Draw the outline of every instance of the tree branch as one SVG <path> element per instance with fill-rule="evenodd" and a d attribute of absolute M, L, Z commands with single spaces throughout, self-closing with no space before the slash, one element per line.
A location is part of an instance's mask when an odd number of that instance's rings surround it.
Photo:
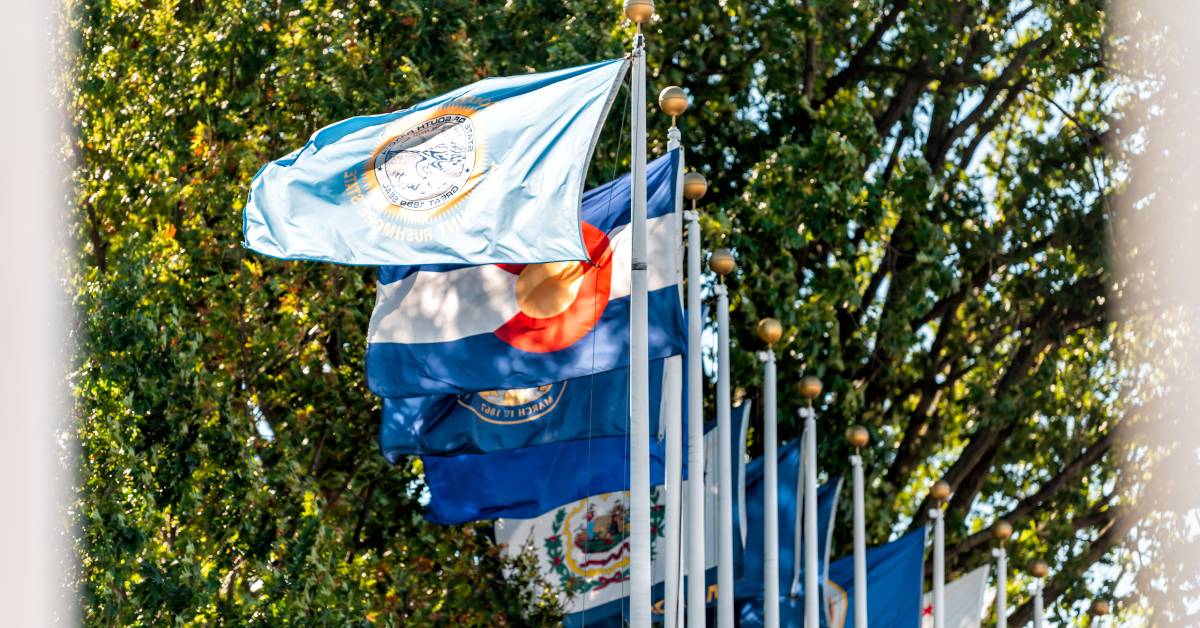
<path fill-rule="evenodd" d="M 1075 562 L 1074 568 L 1060 570 L 1043 589 L 1044 604 L 1049 607 L 1067 590 L 1067 586 L 1075 579 L 1075 575 L 1084 572 L 1090 566 L 1105 556 L 1110 550 L 1124 539 L 1137 520 L 1127 506 L 1104 510 L 1109 521 L 1095 540 L 1088 544 L 1087 549 Z M 1022 626 L 1032 619 L 1032 600 L 1028 600 L 1009 616 L 1009 625 Z"/>
<path fill-rule="evenodd" d="M 865 61 L 878 47 L 886 33 L 895 26 L 902 12 L 907 9 L 910 0 L 898 0 L 884 16 L 875 24 L 869 37 L 854 53 L 845 67 L 834 75 L 826 82 L 820 102 L 825 102 L 843 88 L 861 78 L 866 72 Z"/>
<path fill-rule="evenodd" d="M 107 269 L 107 258 L 108 244 L 101 232 L 101 223 L 93 205 L 85 201 L 84 206 L 85 213 L 87 217 L 87 231 L 90 242 L 92 246 L 94 263 L 103 274 Z"/>
<path fill-rule="evenodd" d="M 1052 477 L 1040 485 L 1037 491 L 1021 500 L 1016 506 L 1002 517 L 1018 526 L 1056 495 L 1065 485 L 1078 479 L 1080 475 L 1096 463 L 1112 446 L 1115 440 L 1116 430 L 1110 429 Z M 955 560 L 960 555 L 971 553 L 991 541 L 991 530 L 987 529 L 971 535 L 947 550 L 947 561 Z"/>

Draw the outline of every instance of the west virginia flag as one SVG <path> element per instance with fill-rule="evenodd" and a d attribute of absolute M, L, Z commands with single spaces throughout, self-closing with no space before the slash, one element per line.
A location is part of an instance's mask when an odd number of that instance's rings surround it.
<path fill-rule="evenodd" d="M 588 165 L 601 126 L 629 66 L 621 59 L 547 73 L 486 79 L 397 112 L 348 119 L 317 131 L 303 147 L 263 167 L 253 180 L 244 213 L 245 246 L 267 256 L 363 265 L 537 263 L 590 259 L 579 210 Z"/>
<path fill-rule="evenodd" d="M 396 398 L 534 387 L 628 366 L 631 243 L 630 220 L 631 184 L 627 175 L 585 193 L 582 214 L 589 261 L 530 265 L 384 267 L 380 270 L 376 304 L 369 327 L 366 363 L 368 385 L 380 397 Z M 676 181 L 682 158 L 676 149 L 650 163 L 647 169 L 649 358 L 655 360 L 682 353 L 685 338 L 678 285 L 681 225 L 676 208 Z"/>

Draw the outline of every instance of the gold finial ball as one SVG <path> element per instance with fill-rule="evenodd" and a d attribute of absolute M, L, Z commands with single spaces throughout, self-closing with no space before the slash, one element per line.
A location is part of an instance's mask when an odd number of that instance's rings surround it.
<path fill-rule="evenodd" d="M 768 317 L 760 320 L 757 326 L 757 334 L 759 338 L 769 346 L 772 345 L 779 340 L 782 334 L 782 327 L 780 322 L 776 319 Z"/>
<path fill-rule="evenodd" d="M 713 272 L 723 276 L 732 273 L 736 267 L 736 262 L 732 252 L 724 248 L 720 248 L 712 252 L 709 261 L 709 267 Z"/>
<path fill-rule="evenodd" d="M 863 425 L 854 425 L 847 428 L 845 436 L 847 443 L 852 447 L 856 449 L 860 449 L 867 445 L 869 441 L 869 432 Z"/>
<path fill-rule="evenodd" d="M 661 91 L 658 98 L 658 104 L 660 108 L 664 113 L 673 117 L 682 115 L 687 109 L 689 105 L 688 99 L 683 89 L 677 86 L 668 86 Z"/>
<path fill-rule="evenodd" d="M 820 379 L 814 376 L 807 376 L 802 378 L 799 384 L 799 393 L 806 399 L 812 400 L 821 394 L 823 389 L 823 385 Z"/>
<path fill-rule="evenodd" d="M 1003 542 L 1010 538 L 1013 534 L 1013 526 L 1008 521 L 1001 519 L 994 524 L 992 531 L 993 538 L 998 541 Z"/>
<path fill-rule="evenodd" d="M 929 497 L 936 502 L 940 503 L 948 499 L 951 493 L 951 487 L 949 483 L 943 480 L 939 480 L 932 485 L 929 490 Z"/>
<path fill-rule="evenodd" d="M 629 19 L 636 24 L 643 24 L 649 21 L 654 14 L 654 7 L 653 0 L 624 0 L 624 15 Z"/>
<path fill-rule="evenodd" d="M 701 198 L 706 194 L 707 188 L 707 180 L 700 172 L 687 172 L 684 177 L 683 191 L 684 197 L 688 200 L 697 200 Z"/>
<path fill-rule="evenodd" d="M 1049 567 L 1046 561 L 1039 559 L 1034 559 L 1029 564 L 1027 570 L 1030 575 L 1036 578 L 1044 578 L 1048 575 Z"/>
<path fill-rule="evenodd" d="M 1093 616 L 1104 616 L 1109 614 L 1111 609 L 1108 600 L 1096 599 L 1091 603 L 1090 612 Z"/>

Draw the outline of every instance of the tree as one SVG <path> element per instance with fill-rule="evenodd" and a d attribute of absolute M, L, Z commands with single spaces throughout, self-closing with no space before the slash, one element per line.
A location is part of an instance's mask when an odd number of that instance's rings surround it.
<path fill-rule="evenodd" d="M 240 249 L 240 214 L 250 179 L 262 164 L 300 146 L 313 131 L 340 118 L 397 109 L 481 77 L 561 67 L 623 54 L 631 35 L 614 2 L 321 1 L 139 3 L 74 0 L 66 8 L 76 48 L 64 96 L 71 110 L 75 250 L 70 286 L 80 312 L 75 386 L 82 465 L 78 505 L 85 620 L 95 624 L 230 621 L 265 623 L 534 623 L 555 621 L 558 612 L 544 588 L 507 577 L 483 525 L 441 528 L 422 522 L 420 463 L 388 469 L 373 446 L 380 402 L 365 388 L 362 372 L 365 328 L 373 301 L 373 271 L 260 258 Z M 648 30 L 651 91 L 679 83 L 693 96 L 682 123 L 687 160 L 712 182 L 703 209 L 706 246 L 734 248 L 742 268 L 732 278 L 735 377 L 748 395 L 758 394 L 753 322 L 769 314 L 784 322 L 780 382 L 817 373 L 828 386 L 821 408 L 820 466 L 832 475 L 847 468 L 841 429 L 862 422 L 874 435 L 866 460 L 875 482 L 868 490 L 872 542 L 924 523 L 924 490 L 937 477 L 951 481 L 948 557 L 951 577 L 987 560 L 987 526 L 1000 513 L 1017 525 L 1014 563 L 1046 557 L 1055 575 L 1047 591 L 1061 620 L 1077 612 L 1133 527 L 1129 485 L 1118 471 L 1117 428 L 1129 413 L 1122 388 L 1129 380 L 1113 355 L 1123 338 L 1105 296 L 1114 272 L 1106 241 L 1120 161 L 1104 152 L 1118 108 L 1110 92 L 1119 82 L 1105 60 L 1105 1 L 804 0 L 800 3 L 660 1 L 661 16 Z M 623 106 L 616 106 L 589 175 L 597 183 L 628 167 Z M 796 395 L 781 394 L 781 437 L 797 435 Z M 665 120 L 652 111 L 651 151 L 665 146 Z M 1027 580 L 1015 576 L 1010 597 L 1024 604 Z M 848 549 L 847 525 L 839 527 L 838 547 Z"/>

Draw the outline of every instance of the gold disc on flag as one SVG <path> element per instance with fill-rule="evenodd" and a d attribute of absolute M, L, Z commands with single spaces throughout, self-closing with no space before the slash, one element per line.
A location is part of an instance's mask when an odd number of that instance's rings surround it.
<path fill-rule="evenodd" d="M 518 276 L 516 287 L 516 302 L 522 312 L 533 318 L 548 318 L 564 312 L 574 301 L 578 293 L 587 268 L 578 261 L 527 265 Z"/>

